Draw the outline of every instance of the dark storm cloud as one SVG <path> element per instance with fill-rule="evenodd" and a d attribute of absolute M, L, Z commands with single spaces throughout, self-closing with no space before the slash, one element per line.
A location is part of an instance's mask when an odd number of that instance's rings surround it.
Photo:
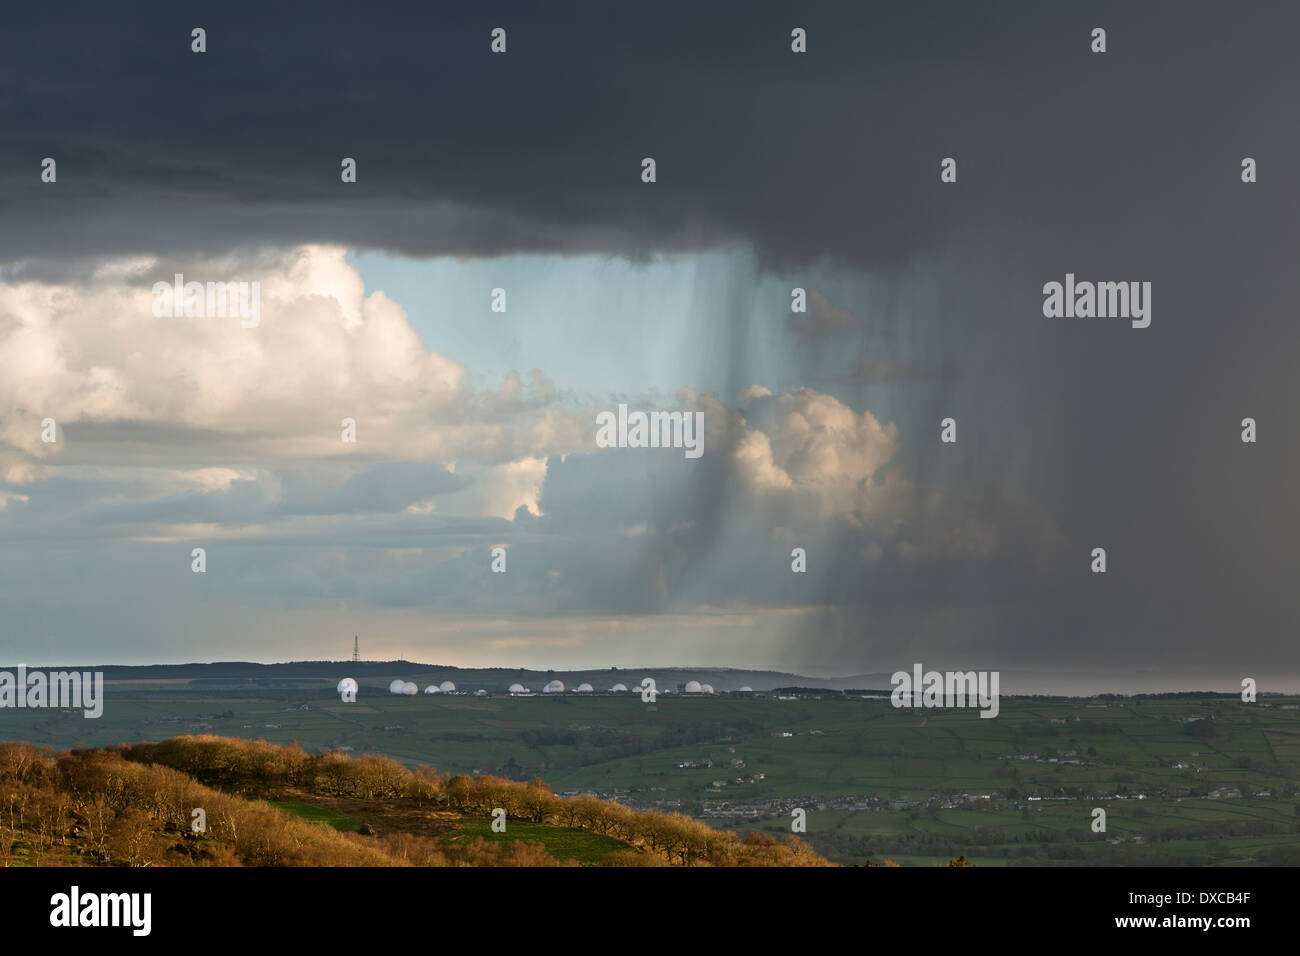
<path fill-rule="evenodd" d="M 1279 158 L 1295 136 L 1260 107 L 1295 90 L 1287 71 L 1295 11 L 1234 11 L 1183 4 L 1104 5 L 1067 11 L 1022 2 L 975 10 L 964 4 L 744 4 L 716 2 L 672 6 L 407 4 L 215 5 L 185 12 L 172 4 L 134 5 L 107 17 L 98 6 L 78 5 L 55 21 L 40 9 L 19 11 L 0 41 L 10 83 L 0 99 L 0 178 L 7 200 L 4 259 L 324 239 L 415 255 L 504 253 L 517 250 L 652 252 L 731 239 L 754 241 L 764 261 L 779 266 L 829 257 L 868 267 L 895 267 L 963 240 L 1018 237 L 1017 248 L 1071 235 L 1131 242 L 1122 233 L 1168 212 L 1214 208 L 1204 192 L 1240 159 L 1237 143 Z M 1099 22 L 1109 28 L 1111 52 L 1099 57 L 1088 51 L 1088 30 Z M 940 188 L 937 164 L 945 155 L 958 158 L 959 186 Z M 509 31 L 509 53 L 492 56 L 487 32 L 499 24 Z M 59 183 L 53 189 L 37 180 L 43 156 L 59 160 Z M 638 181 L 642 156 L 657 158 L 660 181 L 651 188 Z M 809 30 L 809 54 L 791 54 L 788 35 L 795 24 Z M 188 31 L 199 24 L 208 32 L 208 53 L 190 53 Z M 360 182 L 340 184 L 339 161 L 356 157 Z"/>

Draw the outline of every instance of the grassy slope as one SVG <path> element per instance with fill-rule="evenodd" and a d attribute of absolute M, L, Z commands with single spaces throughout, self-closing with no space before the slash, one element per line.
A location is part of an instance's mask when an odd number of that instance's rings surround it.
<path fill-rule="evenodd" d="M 456 841 L 482 838 L 491 842 L 507 842 L 524 841 L 541 843 L 556 860 L 573 860 L 583 865 L 601 865 L 609 861 L 611 854 L 628 850 L 627 845 L 611 838 L 579 829 L 521 821 L 507 821 L 506 833 L 498 833 L 491 830 L 491 820 L 459 816 L 456 834 L 449 839 Z M 332 827 L 342 832 L 356 831 L 362 822 L 358 818 L 329 807 L 303 800 L 285 801 L 270 801 L 275 806 L 300 819 Z"/>
<path fill-rule="evenodd" d="M 329 826 L 341 832 L 349 832 L 356 831 L 360 825 L 360 821 L 350 815 L 325 807 L 301 801 L 268 801 L 273 805 L 300 819 Z"/>

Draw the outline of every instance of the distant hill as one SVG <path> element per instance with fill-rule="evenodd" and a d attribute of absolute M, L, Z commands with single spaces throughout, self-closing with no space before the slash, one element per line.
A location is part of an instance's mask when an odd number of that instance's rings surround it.
<path fill-rule="evenodd" d="M 536 670 L 521 668 L 461 668 L 402 660 L 386 661 L 308 661 L 267 664 L 248 662 L 189 663 L 185 664 L 48 666 L 28 665 L 28 670 L 86 670 L 103 672 L 105 681 L 158 682 L 186 681 L 220 687 L 243 683 L 265 686 L 284 686 L 299 682 L 335 681 L 352 676 L 362 686 L 379 687 L 399 678 L 422 685 L 450 680 L 461 690 L 473 691 L 481 688 L 494 693 L 504 692 L 516 681 L 539 693 L 550 680 L 559 679 L 570 689 L 585 681 L 599 692 L 621 682 L 629 687 L 650 676 L 659 687 L 676 691 L 690 679 L 712 684 L 718 692 L 736 691 L 745 685 L 759 691 L 792 685 L 821 688 L 838 687 L 843 681 L 827 681 L 782 672 L 720 668 L 667 668 L 556 670 Z"/>

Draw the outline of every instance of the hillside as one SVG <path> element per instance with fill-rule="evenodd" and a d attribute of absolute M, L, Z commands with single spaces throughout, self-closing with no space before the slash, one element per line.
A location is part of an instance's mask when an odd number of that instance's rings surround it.
<path fill-rule="evenodd" d="M 59 753 L 22 744 L 0 743 L 0 865 L 179 866 L 553 866 L 557 865 L 830 866 L 800 840 L 752 834 L 742 838 L 681 815 L 634 810 L 592 797 L 558 798 L 539 779 L 526 784 L 497 778 L 441 775 L 424 766 L 412 771 L 383 756 L 308 755 L 298 747 L 202 735 L 159 742 Z M 505 833 L 494 832 L 489 822 L 504 809 Z M 193 828 L 201 810 L 202 829 Z"/>

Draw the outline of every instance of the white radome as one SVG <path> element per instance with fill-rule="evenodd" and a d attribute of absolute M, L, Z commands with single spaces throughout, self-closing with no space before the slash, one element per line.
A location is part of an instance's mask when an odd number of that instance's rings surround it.
<path fill-rule="evenodd" d="M 480 688 L 475 692 L 475 696 L 483 697 L 488 695 L 488 692 L 484 689 Z"/>
<path fill-rule="evenodd" d="M 627 692 L 628 688 L 622 683 L 617 683 L 610 688 L 610 692 L 613 693 Z"/>
<path fill-rule="evenodd" d="M 739 688 L 739 692 L 744 693 L 753 693 L 753 688 L 747 685 Z"/>
<path fill-rule="evenodd" d="M 418 686 L 412 682 L 404 682 L 401 693 L 405 695 L 412 696 L 418 694 Z"/>
<path fill-rule="evenodd" d="M 701 684 L 701 693 L 710 694 L 711 695 L 716 693 L 712 685 L 707 683 Z"/>
<path fill-rule="evenodd" d="M 427 695 L 440 693 L 440 688 L 436 685 L 429 685 L 424 689 L 423 693 Z"/>
<path fill-rule="evenodd" d="M 524 693 L 526 690 L 522 684 L 516 682 L 510 685 L 509 689 L 509 693 L 514 694 Z"/>
<path fill-rule="evenodd" d="M 454 693 L 456 690 L 456 686 L 452 681 L 448 680 L 442 682 L 440 686 L 441 693 Z"/>
<path fill-rule="evenodd" d="M 358 684 L 353 678 L 345 677 L 338 682 L 337 688 L 337 692 L 341 694 L 350 691 L 354 693 L 358 690 Z"/>
<path fill-rule="evenodd" d="M 691 680 L 686 683 L 684 688 L 684 692 L 689 693 L 701 693 L 703 689 L 701 683 L 695 680 Z"/>
<path fill-rule="evenodd" d="M 396 679 L 390 683 L 389 693 L 400 694 L 404 693 L 405 682 L 399 679 Z"/>
<path fill-rule="evenodd" d="M 565 691 L 565 686 L 562 681 L 555 679 L 546 684 L 543 691 L 545 693 L 561 693 Z"/>
<path fill-rule="evenodd" d="M 590 683 L 583 682 L 576 687 L 575 691 L 579 693 L 588 693 L 593 692 L 594 688 Z"/>

